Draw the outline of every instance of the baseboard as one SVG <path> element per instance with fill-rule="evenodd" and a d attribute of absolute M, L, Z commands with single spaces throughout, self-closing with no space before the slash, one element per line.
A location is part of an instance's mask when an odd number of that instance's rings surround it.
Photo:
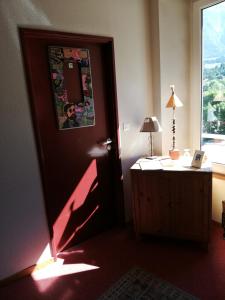
<path fill-rule="evenodd" d="M 33 265 L 12 275 L 4 279 L 0 280 L 0 286 L 4 286 L 9 284 L 14 281 L 16 281 L 24 277 L 31 275 L 33 271 L 40 270 L 55 262 L 54 258 L 53 257 L 49 259 L 40 263 Z"/>

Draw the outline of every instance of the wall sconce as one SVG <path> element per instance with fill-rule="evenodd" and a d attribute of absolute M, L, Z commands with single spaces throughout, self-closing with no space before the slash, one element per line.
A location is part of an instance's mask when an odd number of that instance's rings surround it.
<path fill-rule="evenodd" d="M 175 160 L 179 159 L 180 155 L 180 151 L 177 149 L 176 148 L 176 144 L 175 135 L 176 127 L 175 108 L 178 107 L 182 107 L 183 105 L 179 98 L 176 95 L 174 91 L 175 86 L 173 85 L 170 86 L 172 93 L 172 94 L 168 101 L 166 105 L 166 108 L 173 108 L 173 112 L 172 129 L 172 135 L 173 133 L 172 142 L 172 148 L 173 149 L 169 150 L 169 154 L 171 158 L 171 159 Z"/>
<path fill-rule="evenodd" d="M 141 132 L 149 132 L 150 134 L 149 138 L 150 144 L 150 155 L 153 156 L 153 143 L 152 132 L 161 132 L 162 130 L 160 125 L 156 117 L 154 116 L 152 117 L 146 117 L 144 120 L 144 122 L 140 131 Z"/>

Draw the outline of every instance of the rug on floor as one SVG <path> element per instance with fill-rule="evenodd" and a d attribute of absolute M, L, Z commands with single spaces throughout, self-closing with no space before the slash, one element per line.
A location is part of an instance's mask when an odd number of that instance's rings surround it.
<path fill-rule="evenodd" d="M 120 278 L 116 283 L 99 298 L 99 300 L 199 300 L 199 299 L 191 295 L 167 282 L 162 280 L 143 270 L 139 268 L 134 268 Z"/>

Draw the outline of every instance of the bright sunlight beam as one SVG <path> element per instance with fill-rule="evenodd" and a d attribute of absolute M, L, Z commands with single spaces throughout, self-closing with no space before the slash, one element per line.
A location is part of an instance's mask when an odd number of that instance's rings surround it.
<path fill-rule="evenodd" d="M 96 160 L 97 159 L 93 160 L 92 161 L 82 177 L 80 181 L 69 198 L 66 204 L 57 219 L 53 226 L 54 234 L 54 243 L 57 248 L 59 244 L 64 232 L 67 225 L 71 216 L 71 207 L 72 209 L 72 213 L 83 205 L 89 193 L 93 191 L 93 189 L 97 187 L 97 182 L 93 188 L 91 189 L 92 184 L 93 184 L 97 177 L 97 167 Z M 62 250 L 64 246 L 60 248 L 60 252 Z"/>
<path fill-rule="evenodd" d="M 84 263 L 70 264 L 63 264 L 64 260 L 65 259 L 62 259 L 58 258 L 55 262 L 49 265 L 44 268 L 35 270 L 32 272 L 31 276 L 36 283 L 38 290 L 42 293 L 44 293 L 56 280 L 62 276 L 74 274 L 86 271 L 89 271 L 99 269 L 99 267 L 98 266 L 90 265 Z"/>
<path fill-rule="evenodd" d="M 38 270 L 34 271 L 32 274 L 32 278 L 36 281 L 57 277 L 60 277 L 65 275 L 74 274 L 86 271 L 94 270 L 99 268 L 98 266 L 90 265 L 84 263 L 70 264 L 63 264 L 64 260 L 59 258 L 58 257 L 57 261 L 49 265 L 45 268 Z"/>

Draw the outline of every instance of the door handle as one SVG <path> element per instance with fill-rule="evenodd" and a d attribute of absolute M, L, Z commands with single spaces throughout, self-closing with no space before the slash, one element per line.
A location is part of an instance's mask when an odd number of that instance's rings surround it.
<path fill-rule="evenodd" d="M 106 139 L 108 140 L 105 140 L 99 143 L 101 146 L 105 148 L 106 148 L 109 152 L 112 148 L 111 144 L 114 142 L 109 138 Z"/>
<path fill-rule="evenodd" d="M 112 144 L 112 141 L 109 137 L 108 139 L 102 142 L 102 144 L 101 142 L 102 146 L 106 146 Z"/>

